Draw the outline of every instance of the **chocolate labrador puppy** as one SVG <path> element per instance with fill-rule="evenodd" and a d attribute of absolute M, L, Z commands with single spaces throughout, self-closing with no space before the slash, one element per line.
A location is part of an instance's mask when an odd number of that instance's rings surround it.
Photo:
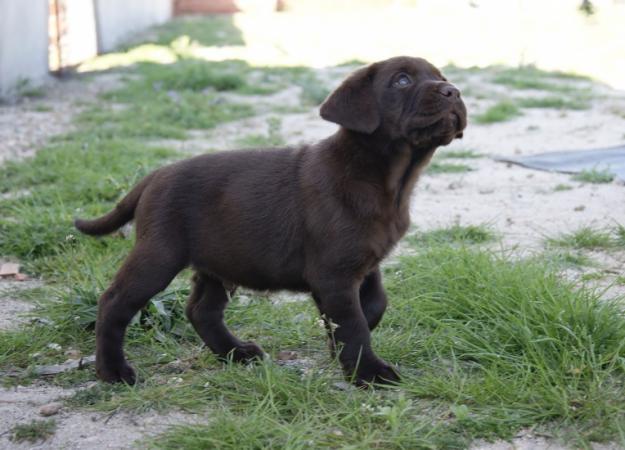
<path fill-rule="evenodd" d="M 258 290 L 286 290 L 310 292 L 327 325 L 345 373 L 359 386 L 374 382 L 395 382 L 399 378 L 395 370 L 372 351 L 369 332 L 377 326 L 388 304 L 378 265 L 409 228 L 409 201 L 415 182 L 437 147 L 449 144 L 454 138 L 461 137 L 466 124 L 466 111 L 458 89 L 448 82 L 439 70 L 422 58 L 396 57 L 361 68 L 348 77 L 321 105 L 320 116 L 341 126 L 335 134 L 318 143 L 297 148 L 234 151 L 198 156 L 158 169 L 143 179 L 111 212 L 96 220 L 76 220 L 75 225 L 82 232 L 92 235 L 109 234 L 134 218 L 136 226 L 136 243 L 111 285 L 100 298 L 96 329 L 96 372 L 103 381 L 135 383 L 135 373 L 125 359 L 122 346 L 126 327 L 134 316 L 184 268 L 190 266 L 195 270 L 194 287 L 185 313 L 207 346 L 217 355 L 245 362 L 263 356 L 261 348 L 253 342 L 242 342 L 229 331 L 222 317 L 228 301 L 227 287 L 239 285 Z"/>

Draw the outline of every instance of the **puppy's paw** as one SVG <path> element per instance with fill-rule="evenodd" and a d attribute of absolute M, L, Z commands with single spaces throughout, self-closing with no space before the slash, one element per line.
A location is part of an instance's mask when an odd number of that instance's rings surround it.
<path fill-rule="evenodd" d="M 253 342 L 243 342 L 229 352 L 224 359 L 231 359 L 235 362 L 248 363 L 262 360 L 265 354 L 261 347 Z"/>
<path fill-rule="evenodd" d="M 99 379 L 105 382 L 112 383 L 117 383 L 122 382 L 133 386 L 136 382 L 136 375 L 134 370 L 131 366 L 124 362 L 122 365 L 115 367 L 96 364 L 96 374 Z"/>
<path fill-rule="evenodd" d="M 396 384 L 400 381 L 400 377 L 397 371 L 390 365 L 383 360 L 379 359 L 375 360 L 359 366 L 353 381 L 356 386 L 360 387 L 367 388 L 374 384 L 385 385 L 392 385 Z"/>

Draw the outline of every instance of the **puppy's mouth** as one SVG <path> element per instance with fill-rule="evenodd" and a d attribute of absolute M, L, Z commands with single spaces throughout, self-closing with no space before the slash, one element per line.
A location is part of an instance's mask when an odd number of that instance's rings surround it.
<path fill-rule="evenodd" d="M 462 138 L 463 132 L 467 125 L 466 114 L 466 110 L 463 103 L 459 101 L 437 113 L 426 115 L 416 115 L 411 122 L 409 130 L 406 135 L 411 144 L 416 147 L 437 145 L 446 145 L 456 138 Z"/>

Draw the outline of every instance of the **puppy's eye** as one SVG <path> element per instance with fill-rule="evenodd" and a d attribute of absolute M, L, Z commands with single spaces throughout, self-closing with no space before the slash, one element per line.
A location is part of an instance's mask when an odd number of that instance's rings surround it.
<path fill-rule="evenodd" d="M 393 83 L 394 88 L 395 87 L 405 87 L 411 84 L 412 82 L 411 78 L 408 75 L 404 74 L 400 74 L 395 80 Z"/>

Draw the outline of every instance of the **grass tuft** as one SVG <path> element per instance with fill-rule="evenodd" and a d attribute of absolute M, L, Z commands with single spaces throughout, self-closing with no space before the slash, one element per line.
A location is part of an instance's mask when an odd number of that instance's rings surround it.
<path fill-rule="evenodd" d="M 424 172 L 431 175 L 451 173 L 465 173 L 471 171 L 471 167 L 465 164 L 443 163 L 445 162 L 432 161 L 428 166 Z"/>
<path fill-rule="evenodd" d="M 574 252 L 566 251 L 549 251 L 544 257 L 544 261 L 550 264 L 557 269 L 562 268 L 566 269 L 571 268 L 591 267 L 597 264 L 591 259 L 591 258 L 579 251 Z"/>
<path fill-rule="evenodd" d="M 571 190 L 573 189 L 573 186 L 566 184 L 557 184 L 553 189 L 554 192 L 559 192 Z"/>
<path fill-rule="evenodd" d="M 263 148 L 281 146 L 285 145 L 285 140 L 281 133 L 282 122 L 280 118 L 276 117 L 272 117 L 267 120 L 268 128 L 267 134 L 251 134 L 243 137 L 237 140 L 237 144 L 243 147 L 259 148 Z"/>
<path fill-rule="evenodd" d="M 449 227 L 431 230 L 424 232 L 418 232 L 412 235 L 407 238 L 408 242 L 419 245 L 426 244 L 430 245 L 437 244 L 481 244 L 494 241 L 496 239 L 496 235 L 490 228 L 485 225 L 472 225 L 464 226 L 455 224 Z"/>
<path fill-rule="evenodd" d="M 625 247 L 625 226 L 621 225 L 622 224 L 617 224 L 614 230 L 616 242 L 619 246 L 624 247 Z"/>
<path fill-rule="evenodd" d="M 562 97 L 550 96 L 549 97 L 531 98 L 526 98 L 518 100 L 519 106 L 526 108 L 542 108 L 563 109 L 582 110 L 590 108 L 590 103 L 587 99 L 583 98 L 570 99 Z"/>
<path fill-rule="evenodd" d="M 615 239 L 609 231 L 601 230 L 597 230 L 586 226 L 569 233 L 564 233 L 556 238 L 548 238 L 547 243 L 553 246 L 577 249 L 609 249 L 615 246 Z"/>
<path fill-rule="evenodd" d="M 443 150 L 437 153 L 440 158 L 461 159 L 470 159 L 481 158 L 485 155 L 480 154 L 475 151 L 471 149 L 461 149 L 459 150 Z"/>
<path fill-rule="evenodd" d="M 19 424 L 12 428 L 10 432 L 11 440 L 18 443 L 26 441 L 33 443 L 45 440 L 54 435 L 56 428 L 56 421 L 52 419 L 48 420 L 34 420 L 29 423 Z"/>
<path fill-rule="evenodd" d="M 612 182 L 615 178 L 613 174 L 607 170 L 592 169 L 590 170 L 584 170 L 572 176 L 573 180 L 587 183 L 596 184 L 603 184 Z"/>
<path fill-rule="evenodd" d="M 509 120 L 521 115 L 521 111 L 513 101 L 505 100 L 497 103 L 489 108 L 484 112 L 476 116 L 475 119 L 476 123 L 483 124 L 487 124 L 501 122 Z"/>
<path fill-rule="evenodd" d="M 515 68 L 497 69 L 492 82 L 518 89 L 531 89 L 548 91 L 553 92 L 569 92 L 576 91 L 579 87 L 569 84 L 563 83 L 563 81 L 579 81 L 588 80 L 588 78 L 579 75 L 561 72 L 549 72 L 541 70 L 533 66 L 522 66 Z"/>

